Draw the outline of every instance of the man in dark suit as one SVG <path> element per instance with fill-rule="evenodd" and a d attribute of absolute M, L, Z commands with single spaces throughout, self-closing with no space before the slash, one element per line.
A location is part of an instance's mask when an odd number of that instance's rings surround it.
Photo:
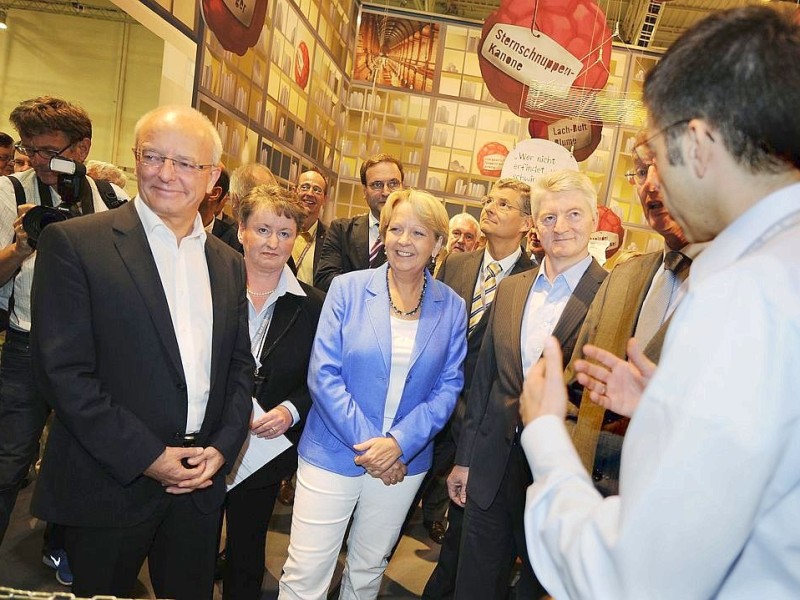
<path fill-rule="evenodd" d="M 523 560 L 517 595 L 522 598 L 538 598 L 542 591 L 531 569 L 526 550 L 522 523 L 526 488 L 531 482 L 531 475 L 518 441 L 519 422 L 518 403 L 525 372 L 540 356 L 545 341 L 552 333 L 565 347 L 572 348 L 588 308 L 606 273 L 588 253 L 588 241 L 597 224 L 596 192 L 591 182 L 585 175 L 572 171 L 559 171 L 535 180 L 531 193 L 532 217 L 546 255 L 540 267 L 502 280 L 490 310 L 476 365 L 467 364 L 466 372 L 474 371 L 468 395 L 463 427 L 459 439 L 454 468 L 447 481 L 451 499 L 465 508 L 455 595 L 459 599 L 501 598 L 506 596 L 512 566 L 517 555 Z"/>
<path fill-rule="evenodd" d="M 484 249 L 463 253 L 450 253 L 440 268 L 436 277 L 447 284 L 465 300 L 468 320 L 480 323 L 468 333 L 468 363 L 474 364 L 480 348 L 485 326 L 484 321 L 494 296 L 486 291 L 486 281 L 492 274 L 487 270 L 490 264 L 498 263 L 501 268 L 494 276 L 494 286 L 498 285 L 504 277 L 532 269 L 534 265 L 521 248 L 521 240 L 531 225 L 530 185 L 505 177 L 497 181 L 485 200 L 480 222 L 481 232 L 486 236 L 486 245 Z M 430 536 L 442 546 L 437 564 L 423 592 L 423 598 L 445 598 L 453 595 L 463 514 L 463 509 L 453 502 L 448 506 L 446 479 L 454 461 L 458 435 L 465 410 L 465 397 L 471 381 L 471 371 L 465 371 L 465 391 L 459 396 L 456 409 L 448 424 L 435 438 L 434 461 L 431 471 L 431 481 L 423 496 L 423 519 Z M 447 509 L 449 525 L 445 533 L 444 514 Z"/>
<path fill-rule="evenodd" d="M 658 362 L 668 320 L 685 293 L 691 262 L 698 256 L 705 244 L 689 244 L 680 226 L 672 217 L 665 206 L 657 171 L 649 156 L 634 152 L 634 170 L 627 174 L 630 183 L 636 187 L 646 221 L 652 229 L 664 237 L 665 250 L 634 257 L 616 266 L 606 279 L 595 297 L 580 332 L 565 376 L 570 385 L 571 406 L 568 421 L 577 420 L 572 435 L 577 449 L 598 490 L 605 496 L 617 494 L 622 443 L 629 419 L 608 411 L 590 400 L 590 391 L 575 381 L 574 361 L 584 358 L 583 350 L 584 344 L 593 344 L 627 360 L 626 344 L 634 335 L 650 360 Z M 646 131 L 636 135 L 635 144 L 641 144 L 647 139 Z"/>
<path fill-rule="evenodd" d="M 238 167 L 230 174 L 229 195 L 233 217 L 228 221 L 238 229 L 238 206 L 240 201 L 255 187 L 259 185 L 278 185 L 277 181 L 274 175 L 269 168 L 260 163 L 248 163 Z"/>
<path fill-rule="evenodd" d="M 204 226 L 207 232 L 220 239 L 239 253 L 242 253 L 242 246 L 237 237 L 238 227 L 234 220 L 226 219 L 222 211 L 228 200 L 230 179 L 227 169 L 221 168 L 220 175 L 210 193 L 206 194 L 199 208 L 199 212 Z"/>
<path fill-rule="evenodd" d="M 369 214 L 348 218 L 336 219 L 331 223 L 323 243 L 314 282 L 314 286 L 327 292 L 333 278 L 337 275 L 352 271 L 378 267 L 386 261 L 383 244 L 378 233 L 378 224 L 381 210 L 391 192 L 402 189 L 404 173 L 402 164 L 395 158 L 387 154 L 379 154 L 363 162 L 360 171 L 360 176 L 366 202 L 370 210 Z"/>
<path fill-rule="evenodd" d="M 295 241 L 293 251 L 288 263 L 298 280 L 312 286 L 318 270 L 322 247 L 327 230 L 320 218 L 328 197 L 328 181 L 322 173 L 314 169 L 302 172 L 298 179 L 296 191 L 301 204 L 307 209 L 308 215 Z"/>
<path fill-rule="evenodd" d="M 241 256 L 204 231 L 197 208 L 218 177 L 221 143 L 214 127 L 202 114 L 188 107 L 160 107 L 142 117 L 134 129 L 139 196 L 122 209 L 48 226 L 41 237 L 33 286 L 33 325 L 31 341 L 35 375 L 43 393 L 53 402 L 55 417 L 31 507 L 35 516 L 65 525 L 65 541 L 74 576 L 73 593 L 82 596 L 109 594 L 130 597 L 142 563 L 147 556 L 155 595 L 183 600 L 211 598 L 220 509 L 225 495 L 224 475 L 237 456 L 249 426 L 254 363 L 249 346 L 244 271 Z"/>

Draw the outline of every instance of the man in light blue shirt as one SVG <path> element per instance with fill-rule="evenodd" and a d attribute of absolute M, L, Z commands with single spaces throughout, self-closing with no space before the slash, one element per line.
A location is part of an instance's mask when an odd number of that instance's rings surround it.
<path fill-rule="evenodd" d="M 505 597 L 514 560 L 518 555 L 523 562 L 517 595 L 537 599 L 542 591 L 532 572 L 525 547 L 522 523 L 525 491 L 532 479 L 519 444 L 518 400 L 525 370 L 539 358 L 544 342 L 551 334 L 557 336 L 566 347 L 573 345 L 588 308 L 606 273 L 588 253 L 589 238 L 597 223 L 596 192 L 590 180 L 583 174 L 573 171 L 560 171 L 537 179 L 531 187 L 532 219 L 545 252 L 540 268 L 505 278 L 499 285 L 491 307 L 477 365 L 466 364 L 466 371 L 475 368 L 453 470 L 447 481 L 451 500 L 465 508 L 460 558 L 457 571 L 455 596 L 461 600 Z"/>

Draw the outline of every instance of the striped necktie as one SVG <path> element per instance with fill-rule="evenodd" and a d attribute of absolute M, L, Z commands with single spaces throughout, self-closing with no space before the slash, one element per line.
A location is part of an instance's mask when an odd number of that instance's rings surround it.
<path fill-rule="evenodd" d="M 494 298 L 497 284 L 496 276 L 502 271 L 501 265 L 497 262 L 491 262 L 486 268 L 485 275 L 479 290 L 472 301 L 468 325 L 468 336 L 472 334 L 480 320 L 484 311 L 490 306 Z"/>
<path fill-rule="evenodd" d="M 377 238 L 375 242 L 370 250 L 369 255 L 369 268 L 374 268 L 378 265 L 376 263 L 380 254 L 384 249 L 384 245 L 380 238 Z"/>

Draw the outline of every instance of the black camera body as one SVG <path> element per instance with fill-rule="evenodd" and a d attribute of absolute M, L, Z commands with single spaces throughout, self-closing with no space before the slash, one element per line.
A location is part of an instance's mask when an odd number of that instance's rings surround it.
<path fill-rule="evenodd" d="M 58 174 L 57 190 L 61 199 L 61 203 L 58 207 L 36 206 L 27 211 L 22 220 L 22 225 L 28 237 L 28 243 L 34 250 L 43 229 L 52 223 L 66 220 L 77 215 L 76 209 L 82 187 L 85 183 L 86 170 L 85 166 L 70 159 L 58 156 L 50 159 L 50 169 Z"/>

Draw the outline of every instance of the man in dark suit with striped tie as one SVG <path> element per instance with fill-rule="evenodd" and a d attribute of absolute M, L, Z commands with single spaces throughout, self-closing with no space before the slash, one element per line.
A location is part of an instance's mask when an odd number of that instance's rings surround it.
<path fill-rule="evenodd" d="M 370 213 L 349 218 L 336 219 L 331 223 L 322 246 L 314 279 L 314 287 L 327 292 L 332 280 L 336 275 L 362 269 L 375 268 L 383 264 L 386 259 L 382 242 L 378 233 L 378 224 L 381 210 L 391 192 L 402 189 L 404 174 L 403 167 L 399 160 L 387 154 L 379 154 L 368 159 L 362 163 L 360 174 L 365 200 L 370 209 Z"/>
<path fill-rule="evenodd" d="M 454 596 L 460 600 L 506 597 L 512 567 L 517 556 L 522 562 L 517 592 L 519 598 L 533 599 L 541 597 L 544 591 L 535 579 L 526 550 L 523 525 L 525 494 L 532 478 L 519 442 L 520 425 L 518 403 L 525 373 L 539 358 L 546 339 L 552 335 L 558 338 L 569 357 L 589 306 L 607 273 L 588 253 L 588 241 L 597 224 L 596 189 L 587 176 L 575 171 L 559 171 L 539 177 L 531 187 L 531 216 L 545 255 L 539 268 L 506 278 L 498 286 L 488 316 L 478 324 L 485 329 L 477 361 L 464 369 L 472 376 L 453 469 L 447 481 L 451 500 L 465 508 Z"/>
<path fill-rule="evenodd" d="M 481 232 L 486 236 L 486 248 L 472 252 L 449 254 L 439 270 L 437 278 L 447 284 L 465 300 L 468 316 L 468 364 L 475 364 L 483 335 L 485 316 L 494 298 L 496 287 L 505 276 L 531 270 L 535 265 L 521 249 L 522 238 L 531 226 L 530 185 L 514 179 L 505 178 L 497 181 L 490 192 L 483 200 L 484 207 L 480 219 Z M 455 412 L 449 423 L 435 439 L 434 462 L 431 472 L 431 482 L 425 490 L 423 500 L 423 517 L 430 536 L 443 544 L 437 565 L 424 590 L 423 598 L 445 598 L 453 595 L 463 512 L 461 507 L 449 501 L 446 488 L 446 478 L 453 464 L 458 434 L 465 409 L 465 400 L 469 386 L 471 369 L 465 371 L 465 390 L 459 398 Z M 449 526 L 444 533 L 444 514 L 447 509 Z"/>

